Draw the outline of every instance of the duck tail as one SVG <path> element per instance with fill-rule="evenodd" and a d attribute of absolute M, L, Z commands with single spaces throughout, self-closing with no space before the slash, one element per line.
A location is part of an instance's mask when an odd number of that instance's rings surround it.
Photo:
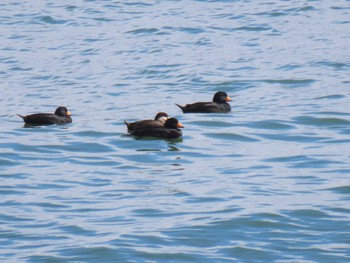
<path fill-rule="evenodd" d="M 126 125 L 129 130 L 130 123 L 129 123 L 126 121 L 123 122 L 126 124 Z"/>
<path fill-rule="evenodd" d="M 15 114 L 20 117 L 24 120 L 25 118 L 25 116 L 19 114 Z"/>
<path fill-rule="evenodd" d="M 184 112 L 184 109 L 185 107 L 178 104 L 174 104 L 177 106 Z"/>

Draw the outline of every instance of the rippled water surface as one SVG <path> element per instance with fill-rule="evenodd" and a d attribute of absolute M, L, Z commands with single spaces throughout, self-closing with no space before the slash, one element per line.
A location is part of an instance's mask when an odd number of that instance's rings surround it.
<path fill-rule="evenodd" d="M 350 1 L 199 1 L 91 1 L 2 1 L 0 5 L 0 73 L 1 79 L 0 174 L 0 261 L 8 262 L 350 262 L 350 257 L 350 137 L 349 89 L 350 85 Z M 180 120 L 184 126 L 182 138 L 174 141 L 132 138 L 128 135 L 123 122 L 152 118 L 159 111 L 164 111 Z M 225 114 L 184 114 L 174 105 L 211 100 L 215 91 L 226 91 L 232 98 L 232 112 Z M 16 114 L 51 112 L 59 105 L 66 105 L 73 115 L 73 123 L 67 125 L 27 128 Z"/>

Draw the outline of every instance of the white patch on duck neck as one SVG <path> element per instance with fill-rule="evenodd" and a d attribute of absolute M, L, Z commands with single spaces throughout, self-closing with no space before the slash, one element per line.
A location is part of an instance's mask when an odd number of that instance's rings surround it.
<path fill-rule="evenodd" d="M 159 118 L 158 121 L 162 123 L 163 125 L 165 123 L 168 118 L 168 117 L 163 116 Z"/>

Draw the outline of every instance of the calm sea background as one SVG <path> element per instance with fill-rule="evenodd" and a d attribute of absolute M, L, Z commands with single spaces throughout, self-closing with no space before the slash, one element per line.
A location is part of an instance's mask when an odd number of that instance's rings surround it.
<path fill-rule="evenodd" d="M 320 1 L 217 1 L 213 0 L 161 1 L 5 1 L 0 2 L 0 49 L 1 105 L 0 122 L 0 262 L 332 262 L 350 262 L 350 0 Z M 175 141 L 136 139 L 127 135 L 124 120 L 132 121 L 153 118 L 158 111 L 164 111 L 184 123 L 183 138 Z M 210 101 L 215 91 L 226 91 L 232 99 L 232 112 L 225 114 L 184 114 L 174 105 L 200 101 Z M 73 115 L 73 123 L 69 125 L 27 128 L 16 114 L 52 112 L 60 105 L 66 105 Z"/>

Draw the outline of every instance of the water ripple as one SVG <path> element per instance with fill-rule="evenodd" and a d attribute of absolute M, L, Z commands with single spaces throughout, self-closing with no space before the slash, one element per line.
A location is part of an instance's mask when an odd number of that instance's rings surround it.
<path fill-rule="evenodd" d="M 255 142 L 260 140 L 254 138 L 242 135 L 230 133 L 204 133 L 204 135 L 209 137 L 223 140 L 234 141 Z"/>
<path fill-rule="evenodd" d="M 59 20 L 55 19 L 51 16 L 38 16 L 40 17 L 36 17 L 35 20 L 41 22 L 49 24 L 64 24 L 69 22 L 66 20 Z"/>
<path fill-rule="evenodd" d="M 342 118 L 326 117 L 320 118 L 309 116 L 300 116 L 293 118 L 293 119 L 299 124 L 315 126 L 324 126 L 336 128 L 344 127 L 348 127 L 350 125 L 350 121 L 349 120 L 341 119 Z"/>
<path fill-rule="evenodd" d="M 344 1 L 237 1 L 215 0 L 171 1 L 105 1 L 101 3 L 91 0 L 72 4 L 54 1 L 6 1 L 1 3 L 0 34 L 2 41 L 0 64 L 1 86 L 0 168 L 1 172 L 0 262 L 274 262 L 349 262 L 349 149 L 350 143 L 349 82 L 349 5 Z M 123 120 L 151 119 L 159 110 L 177 118 L 185 125 L 182 139 L 173 141 L 129 137 Z M 225 114 L 184 114 L 173 104 L 212 100 L 213 93 L 223 90 L 232 97 L 232 112 Z M 27 127 L 17 115 L 51 111 L 59 105 L 66 105 L 73 114 L 73 123 L 65 126 Z"/>

